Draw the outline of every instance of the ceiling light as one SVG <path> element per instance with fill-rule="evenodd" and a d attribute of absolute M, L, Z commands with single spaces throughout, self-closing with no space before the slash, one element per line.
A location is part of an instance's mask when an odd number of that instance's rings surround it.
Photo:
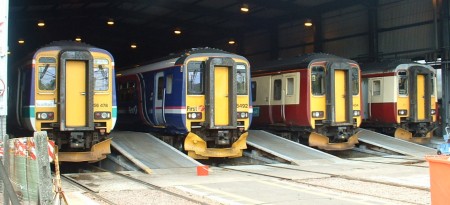
<path fill-rule="evenodd" d="M 132 43 L 130 47 L 134 49 L 138 47 L 137 46 L 135 43 Z"/>
<path fill-rule="evenodd" d="M 314 24 L 312 24 L 312 20 L 310 19 L 306 19 L 304 23 L 304 26 L 309 27 L 310 27 Z"/>
<path fill-rule="evenodd" d="M 241 11 L 246 13 L 250 11 L 249 10 L 248 4 L 243 4 L 240 9 Z"/>
<path fill-rule="evenodd" d="M 114 20 L 113 19 L 109 19 L 107 22 L 107 25 L 111 25 L 110 26 L 114 25 Z"/>
<path fill-rule="evenodd" d="M 178 28 L 174 30 L 174 34 L 179 35 L 181 34 L 181 30 Z"/>
<path fill-rule="evenodd" d="M 228 44 L 233 45 L 236 43 L 233 39 L 230 39 L 228 42 Z"/>
<path fill-rule="evenodd" d="M 42 20 L 40 20 L 37 25 L 40 27 L 44 27 L 45 26 L 45 22 Z"/>
<path fill-rule="evenodd" d="M 75 40 L 77 42 L 81 42 L 82 38 L 81 40 L 81 37 L 76 37 Z"/>
<path fill-rule="evenodd" d="M 24 44 L 26 42 L 22 39 L 19 39 L 18 42 L 20 44 Z"/>

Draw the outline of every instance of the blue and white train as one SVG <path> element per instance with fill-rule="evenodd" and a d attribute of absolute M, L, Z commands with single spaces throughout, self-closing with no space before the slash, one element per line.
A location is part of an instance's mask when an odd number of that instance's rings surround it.
<path fill-rule="evenodd" d="M 252 111 L 251 102 L 251 94 L 249 90 L 250 74 L 250 66 L 248 60 L 241 56 L 216 49 L 208 48 L 198 48 L 189 50 L 149 64 L 122 71 L 117 73 L 118 117 L 117 128 L 122 130 L 149 131 L 158 131 L 166 136 L 170 135 L 169 140 L 164 136 L 165 141 L 170 143 L 177 148 L 187 151 L 188 155 L 196 159 L 206 159 L 210 157 L 230 158 L 242 156 L 242 152 L 246 147 L 247 130 L 250 124 Z"/>

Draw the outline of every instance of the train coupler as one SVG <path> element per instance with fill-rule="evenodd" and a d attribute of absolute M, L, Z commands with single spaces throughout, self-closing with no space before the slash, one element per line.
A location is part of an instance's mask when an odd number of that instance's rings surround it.
<path fill-rule="evenodd" d="M 411 142 L 417 143 L 420 144 L 424 144 L 429 143 L 433 134 L 433 131 L 429 131 L 423 136 L 417 137 L 415 136 L 410 132 L 409 131 L 402 128 L 398 128 L 395 130 L 394 137 L 396 138 Z"/>
<path fill-rule="evenodd" d="M 231 158 L 242 157 L 243 150 L 247 148 L 246 144 L 248 132 L 243 133 L 236 142 L 234 142 L 230 148 L 208 148 L 206 141 L 205 141 L 197 135 L 191 132 L 187 136 L 184 143 L 184 147 L 187 152 L 189 156 L 195 159 L 209 159 L 207 158 L 212 157 L 225 158 L 223 157 Z"/>
<path fill-rule="evenodd" d="M 313 132 L 309 135 L 308 141 L 310 146 L 314 147 L 318 147 L 319 149 L 328 150 L 345 150 L 352 149 L 358 142 L 358 138 L 356 134 L 355 134 L 348 138 L 346 142 L 330 143 L 330 141 L 329 137 Z"/>
<path fill-rule="evenodd" d="M 110 138 L 107 139 L 96 144 L 92 146 L 90 151 L 70 152 L 59 152 L 58 155 L 59 161 L 64 162 L 91 162 L 89 163 L 97 162 L 106 158 L 109 153 L 110 155 L 111 151 L 110 147 L 112 139 Z"/>

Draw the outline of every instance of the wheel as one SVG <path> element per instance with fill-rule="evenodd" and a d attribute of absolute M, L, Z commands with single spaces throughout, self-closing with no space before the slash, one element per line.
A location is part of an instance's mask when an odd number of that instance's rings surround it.
<path fill-rule="evenodd" d="M 437 153 L 437 155 L 441 155 L 442 154 L 441 151 L 438 150 Z"/>

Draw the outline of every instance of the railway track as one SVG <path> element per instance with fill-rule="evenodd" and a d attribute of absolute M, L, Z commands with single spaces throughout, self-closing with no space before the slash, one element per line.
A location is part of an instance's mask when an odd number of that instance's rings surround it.
<path fill-rule="evenodd" d="M 208 205 L 208 203 L 194 199 L 166 189 L 162 187 L 143 181 L 121 173 L 111 171 L 98 167 L 92 165 L 88 165 L 84 170 L 80 170 L 80 172 L 106 172 L 121 177 L 149 188 L 150 189 L 158 191 L 171 196 L 191 202 L 195 204 Z M 118 205 L 122 203 L 117 203 L 110 200 L 106 198 L 101 196 L 98 191 L 84 185 L 69 177 L 62 175 L 62 178 L 74 185 L 78 187 L 87 192 L 94 197 L 110 205 Z"/>
<path fill-rule="evenodd" d="M 376 194 L 364 193 L 364 191 L 336 187 L 331 185 L 314 183 L 318 178 L 311 181 L 307 180 L 303 180 L 293 179 L 288 176 L 275 176 L 271 174 L 265 174 L 252 171 L 247 171 L 224 167 L 220 167 L 226 170 L 234 171 L 268 177 L 280 180 L 284 182 L 288 182 L 311 186 L 314 187 L 326 189 L 330 189 L 335 191 L 347 193 L 351 194 L 362 195 L 370 197 L 374 197 L 382 199 L 394 201 L 398 204 L 415 204 L 419 205 L 423 203 L 416 203 L 412 201 L 404 200 L 394 199 L 388 196 L 383 196 L 383 194 Z M 356 184 L 373 184 L 377 186 L 383 187 L 387 187 L 404 188 L 409 190 L 424 191 L 428 192 L 430 190 L 428 188 L 424 188 L 393 183 L 384 182 L 356 177 L 351 177 L 343 175 L 337 174 L 331 174 L 328 172 L 313 171 L 306 169 L 302 169 L 301 166 L 295 168 L 283 167 L 278 166 L 274 165 L 267 164 L 263 166 L 279 169 L 290 170 L 315 174 L 320 174 L 330 176 L 326 180 L 333 181 L 331 180 L 342 181 L 340 180 L 348 181 L 352 181 Z M 387 163 L 377 162 L 383 164 L 394 164 L 389 162 Z"/>

